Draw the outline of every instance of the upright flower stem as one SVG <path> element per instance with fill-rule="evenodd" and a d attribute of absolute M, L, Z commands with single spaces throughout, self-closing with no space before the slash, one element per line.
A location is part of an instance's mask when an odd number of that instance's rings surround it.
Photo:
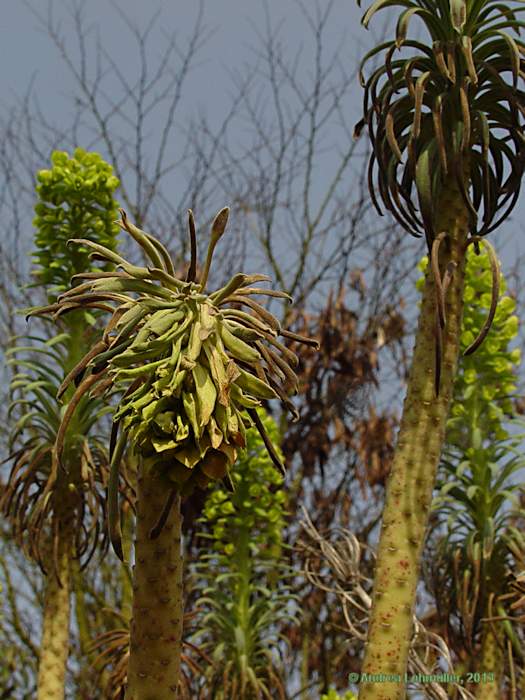
<path fill-rule="evenodd" d="M 249 677 L 245 670 L 253 655 L 253 627 L 252 612 L 250 604 L 250 595 L 253 584 L 250 560 L 249 543 L 250 533 L 246 530 L 240 534 L 235 556 L 238 578 L 235 590 L 235 607 L 232 613 L 236 617 L 237 627 L 236 633 L 237 649 L 237 662 L 240 671 L 241 685 L 241 698 L 248 692 L 249 697 Z"/>
<path fill-rule="evenodd" d="M 133 581 L 133 615 L 131 623 L 129 668 L 126 700 L 175 700 L 178 687 L 182 641 L 183 602 L 181 534 L 182 518 L 180 508 L 180 497 L 176 498 L 168 518 L 158 538 L 150 539 L 149 534 L 156 524 L 166 502 L 169 485 L 153 471 L 146 474 L 141 464 L 138 483 L 137 525 L 135 547 L 135 561 Z"/>
<path fill-rule="evenodd" d="M 45 582 L 43 625 L 38 672 L 37 700 L 64 700 L 65 694 L 65 682 L 67 662 L 69 651 L 70 589 L 70 559 L 72 547 L 72 527 L 62 527 L 59 523 L 58 528 L 56 559 L 53 553 L 53 544 L 51 540 L 46 552 L 45 563 L 47 574 Z"/>
<path fill-rule="evenodd" d="M 70 596 L 73 588 L 71 562 L 74 552 L 75 524 L 75 498 L 69 487 L 78 481 L 78 464 L 68 464 L 68 472 L 60 471 L 57 484 L 57 491 L 54 495 L 55 501 L 51 540 L 45 553 L 45 564 L 46 571 L 43 622 L 39 666 L 37 700 L 65 700 L 65 682 L 69 649 L 69 632 L 71 608 Z M 82 316 L 73 316 L 69 323 L 70 345 L 67 361 L 63 367 L 66 372 L 75 364 L 82 355 Z M 70 429 L 75 430 L 74 420 Z"/>
<path fill-rule="evenodd" d="M 440 249 L 440 267 L 442 272 L 451 260 L 456 266 L 446 297 L 446 325 L 443 331 L 443 353 L 439 396 L 435 397 L 435 356 L 436 292 L 430 264 L 427 270 L 412 365 L 394 459 L 388 482 L 376 567 L 372 610 L 362 672 L 368 674 L 382 674 L 393 679 L 379 682 L 360 682 L 359 700 L 402 700 L 406 695 L 404 678 L 407 668 L 409 648 L 413 630 L 413 618 L 421 558 L 437 469 L 444 440 L 446 423 L 457 364 L 463 304 L 464 260 L 463 248 L 468 234 L 468 219 L 467 210 L 454 180 L 449 180 L 444 186 L 436 208 L 435 231 L 449 234 Z"/>

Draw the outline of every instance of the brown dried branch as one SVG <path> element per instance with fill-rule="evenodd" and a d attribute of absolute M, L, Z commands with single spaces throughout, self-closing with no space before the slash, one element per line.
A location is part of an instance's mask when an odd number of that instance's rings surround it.
<path fill-rule="evenodd" d="M 347 306 L 345 290 L 342 286 L 336 296 L 330 291 L 325 307 L 315 314 L 303 311 L 295 314 L 294 327 L 301 333 L 317 340 L 320 349 L 304 348 L 300 351 L 299 382 L 299 403 L 301 410 L 301 421 L 288 427 L 283 444 L 283 451 L 289 463 L 295 455 L 300 455 L 305 476 L 311 475 L 318 469 L 323 473 L 324 467 L 336 449 L 344 449 L 348 455 L 358 455 L 361 466 L 358 477 L 363 485 L 365 481 L 370 485 L 382 483 L 388 472 L 393 445 L 394 418 L 388 414 L 377 415 L 368 398 L 370 391 L 377 387 L 379 366 L 378 353 L 380 347 L 398 342 L 403 335 L 403 318 L 392 311 L 369 321 L 365 329 L 361 331 L 358 314 Z M 295 345 L 290 343 L 290 348 L 294 351 Z"/>

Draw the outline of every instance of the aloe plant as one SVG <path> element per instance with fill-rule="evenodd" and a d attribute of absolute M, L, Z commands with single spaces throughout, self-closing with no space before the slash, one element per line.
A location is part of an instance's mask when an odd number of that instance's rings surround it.
<path fill-rule="evenodd" d="M 284 388 L 298 382 L 292 368 L 298 359 L 278 340 L 278 336 L 318 345 L 281 327 L 276 318 L 252 298 L 257 294 L 289 300 L 284 292 L 252 286 L 268 279 L 265 275 L 239 273 L 215 293 L 205 292 L 214 250 L 224 232 L 229 214 L 227 207 L 215 216 L 203 271 L 197 282 L 196 235 L 193 214 L 189 213 L 191 259 L 185 281 L 176 277 L 173 261 L 159 240 L 135 227 L 121 209 L 120 227 L 141 247 L 149 262 L 145 267 L 133 265 L 109 249 L 88 239 L 73 239 L 70 243 L 91 249 L 96 258 L 117 265 L 117 272 L 82 273 L 83 283 L 61 294 L 56 304 L 31 312 L 37 315 L 103 307 L 112 309 L 102 341 L 94 345 L 65 379 L 64 386 L 79 381 L 75 396 L 119 390 L 123 392 L 113 416 L 108 512 L 110 537 L 117 554 L 122 558 L 117 486 L 120 460 L 127 443 L 140 455 L 133 596 L 127 700 L 160 700 L 173 697 L 179 683 L 183 604 L 180 500 L 196 487 L 205 487 L 211 480 L 227 478 L 241 448 L 246 445 L 246 428 L 255 424 L 274 463 L 282 471 L 283 465 L 255 409 L 261 401 L 278 397 L 295 415 L 295 409 Z M 55 445 L 58 464 L 62 458 L 62 444 Z M 61 430 L 66 430 L 71 415 L 65 415 Z"/>
<path fill-rule="evenodd" d="M 445 428 L 458 357 L 463 303 L 465 251 L 472 242 L 476 246 L 508 216 L 518 198 L 523 170 L 525 146 L 521 129 L 523 105 L 521 58 L 524 46 L 520 38 L 523 25 L 519 18 L 524 8 L 515 2 L 503 3 L 493 0 L 376 0 L 361 19 L 366 28 L 376 12 L 386 7 L 400 7 L 395 38 L 373 48 L 363 59 L 360 74 L 364 89 L 364 116 L 356 127 L 356 137 L 367 125 L 372 147 L 369 168 L 369 184 L 373 203 L 381 214 L 380 201 L 408 233 L 425 237 L 431 263 L 427 270 L 412 363 L 396 450 L 387 488 L 375 575 L 373 606 L 363 667 L 367 674 L 391 674 L 387 683 L 360 683 L 360 699 L 403 698 L 417 582 L 436 473 L 445 436 Z M 409 38 L 410 21 L 416 17 L 430 40 L 426 43 Z M 494 310 L 492 306 L 487 321 L 467 351 L 474 351 L 486 335 Z M 364 78 L 364 66 L 377 57 L 381 59 L 368 78 Z"/>
<path fill-rule="evenodd" d="M 206 611 L 201 620 L 199 638 L 203 638 L 203 648 L 211 654 L 214 662 L 208 681 L 214 698 L 240 700 L 250 697 L 273 698 L 286 696 L 278 665 L 280 640 L 279 625 L 290 620 L 291 595 L 287 583 L 290 573 L 282 554 L 286 496 L 283 487 L 283 478 L 267 455 L 259 434 L 253 428 L 247 431 L 245 448 L 241 452 L 232 476 L 234 491 L 218 486 L 207 496 L 201 521 L 209 531 L 200 535 L 210 544 L 196 567 L 196 583 L 202 594 L 196 605 Z M 278 431 L 275 422 L 259 408 L 260 419 L 280 456 Z"/>
<path fill-rule="evenodd" d="M 71 576 L 70 561 L 72 557 L 88 561 L 102 535 L 101 516 L 104 511 L 104 499 L 100 486 L 105 480 L 104 465 L 107 461 L 105 443 L 95 431 L 98 421 L 108 411 L 99 399 L 75 395 L 61 388 L 62 375 L 73 367 L 81 355 L 84 344 L 92 342 L 92 318 L 80 310 L 62 324 L 62 331 L 47 341 L 43 330 L 17 339 L 8 351 L 9 363 L 15 370 L 11 384 L 12 402 L 8 414 L 16 419 L 10 439 L 14 461 L 0 505 L 13 526 L 13 534 L 22 544 L 27 554 L 38 562 L 45 574 L 45 599 L 38 679 L 38 700 L 64 699 L 66 666 L 69 648 Z M 77 149 L 71 158 L 64 152 L 53 152 L 51 169 L 38 172 L 36 215 L 34 220 L 36 251 L 34 255 L 36 284 L 43 286 L 52 301 L 71 276 L 87 263 L 85 255 L 67 256 L 65 241 L 79 231 L 91 233 L 107 246 L 115 248 L 118 229 L 113 222 L 117 210 L 112 194 L 118 183 L 110 167 L 96 154 Z M 76 415 L 67 432 L 60 430 L 61 421 L 74 408 Z M 58 436 L 63 446 L 62 468 L 58 467 L 54 445 Z M 57 394 L 63 394 L 66 400 L 63 406 L 57 403 Z"/>
<path fill-rule="evenodd" d="M 454 631 L 471 656 L 469 671 L 481 678 L 475 689 L 477 698 L 498 700 L 503 694 L 504 675 L 516 675 L 512 658 L 523 668 L 523 655 L 519 621 L 511 625 L 512 613 L 506 602 L 509 582 L 525 560 L 525 539 L 514 523 L 516 518 L 522 522 L 525 514 L 518 497 L 525 464 L 521 451 L 522 437 L 510 434 L 505 426 L 514 412 L 511 396 L 516 390 L 516 373 L 521 359 L 519 349 L 509 350 L 509 345 L 518 335 L 518 318 L 513 314 L 516 304 L 511 297 L 504 295 L 500 300 L 491 331 L 485 343 L 476 354 L 462 358 L 454 387 L 454 398 L 448 423 L 446 445 L 438 480 L 439 494 L 434 503 L 439 520 L 447 519 L 446 535 L 439 541 L 434 565 L 437 606 L 453 630 L 459 621 L 461 632 Z M 475 331 L 491 304 L 491 280 L 490 261 L 487 255 L 471 256 L 467 260 L 465 299 L 466 303 L 461 340 L 462 349 L 466 349 L 473 340 Z M 514 651 L 508 655 L 507 640 Z M 504 279 L 500 288 L 505 291 Z"/>

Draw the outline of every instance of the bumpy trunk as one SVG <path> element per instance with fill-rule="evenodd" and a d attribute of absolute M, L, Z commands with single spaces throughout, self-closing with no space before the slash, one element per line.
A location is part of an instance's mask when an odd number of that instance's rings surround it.
<path fill-rule="evenodd" d="M 444 188 L 436 209 L 436 232 L 448 232 L 449 238 L 440 245 L 440 270 L 444 270 L 450 260 L 457 264 L 446 298 L 446 326 L 443 332 L 443 351 L 440 393 L 437 399 L 434 390 L 435 324 L 436 312 L 435 287 L 429 264 L 427 270 L 413 359 L 396 450 L 388 483 L 375 574 L 373 604 L 362 673 L 372 675 L 372 679 L 361 678 L 359 700 L 401 700 L 406 696 L 405 680 L 410 642 L 413 630 L 413 617 L 422 550 L 424 543 L 436 473 L 444 439 L 446 423 L 457 365 L 463 301 L 464 263 L 463 247 L 468 233 L 467 211 L 455 182 Z"/>
<path fill-rule="evenodd" d="M 504 665 L 504 654 L 499 642 L 494 633 L 494 629 L 490 625 L 486 624 L 483 637 L 481 655 L 478 665 L 479 669 L 480 679 L 478 684 L 475 688 L 475 696 L 480 700 L 499 700 L 502 696 L 501 688 L 502 672 Z"/>
<path fill-rule="evenodd" d="M 70 562 L 74 554 L 75 524 L 76 520 L 74 491 L 70 491 L 70 484 L 77 485 L 79 481 L 78 464 L 78 456 L 71 452 L 67 473 L 60 471 L 54 495 L 53 518 L 53 528 L 55 544 L 50 541 L 45 553 L 46 582 L 44 604 L 43 626 L 39 665 L 37 700 L 63 700 L 65 692 L 65 680 L 67 663 L 69 652 L 70 597 L 72 587 Z M 63 368 L 66 373 L 75 365 L 83 354 L 84 315 L 72 315 L 69 324 L 70 339 L 68 346 L 68 356 Z M 74 418 L 69 428 L 69 434 L 74 434 L 77 425 Z"/>
<path fill-rule="evenodd" d="M 53 554 L 52 545 L 47 549 L 45 565 L 47 571 L 44 604 L 43 627 L 39 664 L 37 700 L 64 700 L 65 694 L 65 680 L 69 646 L 70 592 L 70 573 L 69 564 L 72 548 L 72 529 L 67 526 L 59 529 L 58 535 L 56 560 Z"/>
<path fill-rule="evenodd" d="M 167 482 L 152 474 L 141 473 L 138 480 L 138 495 L 133 592 L 133 617 L 131 623 L 130 654 L 126 700 L 174 700 L 177 696 L 182 640 L 183 603 L 180 498 L 176 499 L 167 521 L 158 538 L 153 540 L 149 538 L 149 532 L 154 527 L 165 504 L 169 488 Z"/>

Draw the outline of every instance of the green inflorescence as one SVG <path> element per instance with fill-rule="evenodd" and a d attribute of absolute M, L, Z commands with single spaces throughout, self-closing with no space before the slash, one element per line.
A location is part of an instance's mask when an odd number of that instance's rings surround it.
<path fill-rule="evenodd" d="M 516 373 L 521 361 L 520 350 L 509 347 L 518 334 L 518 319 L 514 312 L 517 303 L 506 292 L 506 283 L 501 277 L 500 286 L 501 294 L 492 326 L 485 340 L 473 354 L 460 357 L 438 482 L 438 491 L 433 503 L 438 517 L 446 527 L 435 554 L 435 570 L 443 580 L 438 585 L 442 600 L 449 600 L 450 610 L 462 620 L 469 620 L 470 635 L 482 628 L 481 618 L 487 615 L 487 606 L 494 595 L 494 608 L 501 615 L 507 614 L 497 598 L 504 592 L 506 579 L 516 567 L 520 567 L 525 551 L 525 538 L 515 525 L 525 514 L 518 497 L 525 462 L 522 456 L 521 437 L 509 429 L 516 424 L 515 411 L 512 400 L 516 393 Z M 460 348 L 464 351 L 472 342 L 486 318 L 491 302 L 492 279 L 489 256 L 482 251 L 478 256 L 471 252 L 467 259 L 464 296 L 465 301 Z M 512 646 L 519 649 L 519 641 L 511 625 L 506 622 L 503 626 Z M 425 258 L 419 266 L 423 270 L 428 263 Z M 475 606 L 470 610 L 463 608 L 467 603 Z"/>
<path fill-rule="evenodd" d="M 321 700 L 356 700 L 356 696 L 352 691 L 348 691 L 343 695 L 338 694 L 335 689 L 331 688 L 328 693 L 321 696 Z"/>
<path fill-rule="evenodd" d="M 509 345 L 518 333 L 518 319 L 514 313 L 516 301 L 506 294 L 506 283 L 502 277 L 500 284 L 500 297 L 491 330 L 481 346 L 475 353 L 461 357 L 454 387 L 454 400 L 447 426 L 447 442 L 468 448 L 468 438 L 465 434 L 465 416 L 476 415 L 477 428 L 486 440 L 507 438 L 508 433 L 503 426 L 505 416 L 513 413 L 511 397 L 516 390 L 516 369 L 521 360 L 520 348 L 509 349 Z M 463 352 L 476 337 L 488 313 L 491 302 L 492 279 L 489 256 L 483 251 L 478 255 L 470 253 L 467 258 L 462 331 L 460 338 L 460 348 Z M 419 269 L 423 271 L 429 262 L 426 256 L 420 263 Z M 422 289 L 424 281 L 421 277 L 417 284 L 418 290 Z"/>
<path fill-rule="evenodd" d="M 70 279 L 74 274 L 93 268 L 89 260 L 90 251 L 86 248 L 67 249 L 68 239 L 81 235 L 112 250 L 116 250 L 116 237 L 120 229 L 115 221 L 118 216 L 118 205 L 112 196 L 119 185 L 119 179 L 114 176 L 112 167 L 97 153 L 76 148 L 72 156 L 62 151 L 54 151 L 51 157 L 52 168 L 38 171 L 36 190 L 38 198 L 35 208 L 34 226 L 37 230 L 35 241 L 37 250 L 32 255 L 36 268 L 33 273 L 37 280 L 36 284 L 50 285 L 49 293 L 55 296 L 69 287 Z"/>
<path fill-rule="evenodd" d="M 203 518 L 211 527 L 215 551 L 228 557 L 232 555 L 240 538 L 246 530 L 250 533 L 249 547 L 252 554 L 263 559 L 271 559 L 280 556 L 285 515 L 284 508 L 286 497 L 282 487 L 284 479 L 267 455 L 259 435 L 255 429 L 246 430 L 246 449 L 241 454 L 231 477 L 235 489 L 232 493 L 223 488 L 216 488 L 209 496 L 204 507 Z M 262 410 L 257 410 L 274 445 L 279 441 L 277 428 L 273 420 L 266 416 Z"/>
<path fill-rule="evenodd" d="M 216 698 L 270 697 L 267 692 L 281 683 L 276 664 L 279 640 L 278 627 L 290 617 L 291 596 L 287 582 L 289 573 L 282 554 L 286 499 L 282 477 L 270 459 L 256 430 L 252 428 L 247 431 L 246 449 L 242 450 L 231 476 L 235 489 L 231 492 L 217 485 L 210 494 L 204 506 L 201 522 L 207 525 L 207 532 L 202 535 L 213 543 L 197 569 L 199 586 L 203 594 L 199 602 L 207 612 L 202 620 L 203 634 L 216 662 L 214 679 L 220 686 Z M 259 417 L 278 451 L 279 436 L 275 422 L 258 408 Z"/>

